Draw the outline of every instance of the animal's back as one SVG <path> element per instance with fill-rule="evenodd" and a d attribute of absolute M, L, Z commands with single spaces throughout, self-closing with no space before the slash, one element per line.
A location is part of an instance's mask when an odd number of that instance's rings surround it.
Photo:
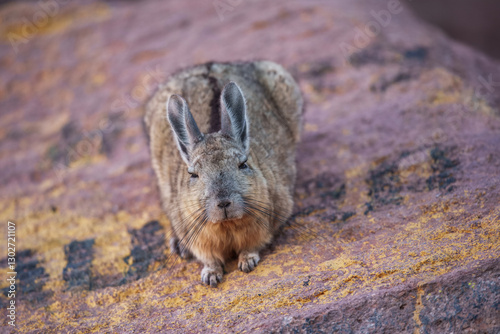
<path fill-rule="evenodd" d="M 158 178 L 164 209 L 169 217 L 174 214 L 177 207 L 176 196 L 181 188 L 179 174 L 186 168 L 179 153 L 166 117 L 165 105 L 170 95 L 177 94 L 185 98 L 200 129 L 204 133 L 217 132 L 220 128 L 220 96 L 222 88 L 230 81 L 236 82 L 241 88 L 245 96 L 250 127 L 250 151 L 255 157 L 266 179 L 275 185 L 269 188 L 269 198 L 275 202 L 276 206 L 274 210 L 287 217 L 291 212 L 293 203 L 292 199 L 296 173 L 295 162 L 295 146 L 299 139 L 302 125 L 302 115 L 303 103 L 299 87 L 288 72 L 279 65 L 269 61 L 257 61 L 244 63 L 209 63 L 188 68 L 173 75 L 165 84 L 161 85 L 156 93 L 146 105 L 145 123 L 150 139 L 153 167 Z M 287 196 L 282 197 L 285 190 Z"/>

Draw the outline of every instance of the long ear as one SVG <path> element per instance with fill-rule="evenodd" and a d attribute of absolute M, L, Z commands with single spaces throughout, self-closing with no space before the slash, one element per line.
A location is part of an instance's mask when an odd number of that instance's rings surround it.
<path fill-rule="evenodd" d="M 221 132 L 230 136 L 243 146 L 244 151 L 248 153 L 249 147 L 249 125 L 246 112 L 246 104 L 245 99 L 241 90 L 237 84 L 233 82 L 229 82 L 224 88 L 221 94 Z"/>
<path fill-rule="evenodd" d="M 173 130 L 174 134 L 179 150 L 184 161 L 189 165 L 190 159 L 190 155 L 195 144 L 203 140 L 204 136 L 200 131 L 189 109 L 186 101 L 180 95 L 171 95 L 166 105 L 167 111 L 167 118 Z"/>

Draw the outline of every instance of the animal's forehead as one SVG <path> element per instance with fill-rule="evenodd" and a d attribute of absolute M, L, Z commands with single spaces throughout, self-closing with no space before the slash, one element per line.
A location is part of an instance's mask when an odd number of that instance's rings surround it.
<path fill-rule="evenodd" d="M 220 135 L 208 134 L 202 142 L 197 145 L 194 156 L 193 165 L 195 167 L 202 167 L 207 164 L 214 165 L 222 165 L 226 162 L 242 159 L 243 155 L 240 148 L 230 139 Z"/>

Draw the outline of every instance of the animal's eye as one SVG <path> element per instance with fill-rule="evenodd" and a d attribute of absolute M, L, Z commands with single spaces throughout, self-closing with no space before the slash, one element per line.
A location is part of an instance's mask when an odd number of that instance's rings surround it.
<path fill-rule="evenodd" d="M 248 168 L 248 166 L 245 160 L 244 162 L 239 165 L 239 169 L 244 169 Z"/>
<path fill-rule="evenodd" d="M 193 173 L 189 173 L 192 179 L 193 178 L 198 178 L 198 174 Z"/>

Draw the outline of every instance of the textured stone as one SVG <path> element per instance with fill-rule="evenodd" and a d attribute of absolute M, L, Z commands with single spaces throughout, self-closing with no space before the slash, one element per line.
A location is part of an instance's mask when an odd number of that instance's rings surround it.
<path fill-rule="evenodd" d="M 23 18 L 31 20 L 40 9 L 38 2 L 9 3 L 0 7 L 2 26 L 0 30 L 0 170 L 0 221 L 16 221 L 19 274 L 18 332 L 326 332 L 414 332 L 421 333 L 468 332 L 500 332 L 500 112 L 500 64 L 443 36 L 440 32 L 418 21 L 403 6 L 377 34 L 361 34 L 359 29 L 376 29 L 371 11 L 387 10 L 391 2 L 355 1 L 237 1 L 217 13 L 216 5 L 230 1 L 201 2 L 161 1 L 98 2 L 92 1 L 66 2 L 33 36 L 26 37 L 15 52 L 9 41 L 9 32 L 23 33 Z M 142 124 L 142 104 L 171 72 L 198 62 L 262 59 L 278 61 L 292 72 L 300 84 L 307 102 L 303 138 L 299 147 L 295 214 L 251 274 L 239 272 L 235 262 L 229 263 L 223 282 L 214 290 L 199 283 L 200 263 L 171 260 L 163 233 L 168 222 L 161 210 Z M 0 316 L 5 319 L 7 298 L 2 294 Z M 0 270 L 5 271 L 7 262 L 3 259 Z"/>

